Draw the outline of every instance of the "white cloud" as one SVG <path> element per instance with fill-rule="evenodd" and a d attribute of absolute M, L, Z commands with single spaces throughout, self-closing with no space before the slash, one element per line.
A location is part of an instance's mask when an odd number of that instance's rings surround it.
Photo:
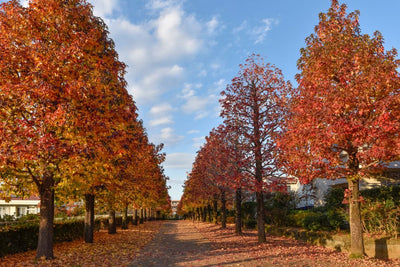
<path fill-rule="evenodd" d="M 150 126 L 157 126 L 164 125 L 173 124 L 173 121 L 172 116 L 164 116 L 166 117 L 161 117 L 156 119 L 150 120 Z"/>
<path fill-rule="evenodd" d="M 222 79 L 218 80 L 218 81 L 214 83 L 214 91 L 218 93 L 218 94 L 224 90 L 226 89 L 227 83 L 225 79 Z"/>
<path fill-rule="evenodd" d="M 167 154 L 165 162 L 163 164 L 165 168 L 174 169 L 185 169 L 190 170 L 192 167 L 192 162 L 193 164 L 195 158 L 195 154 L 185 153 L 170 153 L 172 154 Z"/>
<path fill-rule="evenodd" d="M 119 5 L 119 0 L 92 0 L 88 1 L 91 2 L 94 7 L 94 14 L 97 16 L 104 18 L 108 16 L 112 15 L 113 12 L 118 9 Z"/>
<path fill-rule="evenodd" d="M 199 148 L 204 144 L 205 140 L 205 136 L 200 137 L 194 138 L 192 139 L 193 143 L 193 147 L 195 148 Z"/>
<path fill-rule="evenodd" d="M 182 84 L 186 71 L 183 66 L 201 52 L 205 45 L 210 45 L 204 42 L 218 24 L 217 18 L 213 18 L 209 21 L 200 21 L 193 15 L 185 12 L 182 5 L 182 1 L 170 0 L 165 1 L 159 0 L 154 0 L 147 3 L 145 12 L 151 14 L 150 19 L 139 23 L 133 23 L 123 17 L 107 18 L 106 23 L 108 24 L 121 59 L 130 67 L 126 76 L 129 86 L 129 90 L 139 105 L 158 102 L 161 96 L 175 89 Z M 110 4 L 112 9 L 116 1 L 107 1 L 103 0 L 97 8 L 105 12 L 101 5 Z"/>
<path fill-rule="evenodd" d="M 150 114 L 153 115 L 158 116 L 172 111 L 175 109 L 168 103 L 163 103 L 152 107 L 150 110 Z"/>
<path fill-rule="evenodd" d="M 184 136 L 180 136 L 175 133 L 175 130 L 169 127 L 162 129 L 160 134 L 158 137 L 159 140 L 166 145 L 171 145 L 171 146 L 175 145 L 184 139 Z"/>
<path fill-rule="evenodd" d="M 23 0 L 20 2 L 23 7 L 28 7 L 29 5 L 29 0 Z"/>
<path fill-rule="evenodd" d="M 210 111 L 217 102 L 218 97 L 214 94 L 208 94 L 204 96 L 201 96 L 197 94 L 196 90 L 201 89 L 202 85 L 200 84 L 185 84 L 185 86 L 181 93 L 181 97 L 186 101 L 181 107 L 183 111 L 188 114 L 195 114 L 195 120 L 201 119 L 206 117 L 211 114 Z"/>
<path fill-rule="evenodd" d="M 182 5 L 180 0 L 149 0 L 147 3 L 147 8 L 155 10 L 166 9 L 176 6 Z"/>
<path fill-rule="evenodd" d="M 191 97 L 187 99 L 186 103 L 182 106 L 183 111 L 190 114 L 195 112 L 204 110 L 207 106 L 208 102 L 208 98 L 207 97 L 191 96 Z"/>
<path fill-rule="evenodd" d="M 216 30 L 220 24 L 220 23 L 216 17 L 213 17 L 207 24 L 207 28 L 209 33 L 211 34 L 215 33 Z"/>
<path fill-rule="evenodd" d="M 174 110 L 174 108 L 168 103 L 161 103 L 163 104 L 156 105 L 151 108 L 149 112 L 149 113 L 153 118 L 150 122 L 150 126 L 156 126 L 172 124 L 174 123 L 172 114 L 171 114 Z"/>
<path fill-rule="evenodd" d="M 217 63 L 213 63 L 212 65 L 211 63 L 211 68 L 214 70 L 216 70 L 222 67 L 221 66 L 221 65 Z"/>
<path fill-rule="evenodd" d="M 201 132 L 198 130 L 191 130 L 186 133 L 188 134 L 195 134 Z"/>
<path fill-rule="evenodd" d="M 238 39 L 240 39 L 240 37 L 243 33 L 247 35 L 254 40 L 254 44 L 262 43 L 265 39 L 267 35 L 267 33 L 271 30 L 273 25 L 277 25 L 279 22 L 278 20 L 271 18 L 266 18 L 261 21 L 260 25 L 254 27 L 250 25 L 247 21 L 243 21 L 240 26 L 236 27 L 238 28 L 233 29 L 233 32 Z"/>
<path fill-rule="evenodd" d="M 278 24 L 278 21 L 274 19 L 270 18 L 267 19 L 263 19 L 262 22 L 264 24 L 258 27 L 257 27 L 253 30 L 253 34 L 256 38 L 255 44 L 260 43 L 262 43 L 266 37 L 267 33 L 272 29 L 272 26 Z"/>

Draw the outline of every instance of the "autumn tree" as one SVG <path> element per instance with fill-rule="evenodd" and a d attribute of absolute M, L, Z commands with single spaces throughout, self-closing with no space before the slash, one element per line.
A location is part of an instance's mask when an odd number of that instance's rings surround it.
<path fill-rule="evenodd" d="M 197 153 L 191 172 L 188 174 L 188 178 L 185 182 L 183 195 L 181 196 L 180 204 L 185 211 L 189 213 L 192 219 L 199 219 L 200 215 L 199 213 L 201 208 L 212 203 L 214 207 L 214 221 L 217 222 L 217 201 L 220 196 L 221 200 L 222 218 L 226 212 L 224 212 L 224 205 L 225 201 L 223 195 L 224 189 L 218 186 L 215 180 L 215 166 L 211 166 L 208 164 L 212 161 L 208 159 L 203 146 Z"/>
<path fill-rule="evenodd" d="M 298 65 L 300 73 L 295 77 L 299 85 L 292 100 L 285 132 L 280 142 L 280 148 L 284 149 L 289 173 L 299 178 L 305 184 L 316 178 L 336 179 L 345 177 L 347 179 L 350 210 L 351 254 L 355 256 L 365 255 L 361 223 L 359 183 L 362 178 L 382 170 L 387 162 L 399 156 L 399 132 L 400 128 L 399 113 L 399 94 L 400 82 L 398 70 L 400 62 L 396 58 L 396 50 L 385 51 L 382 35 L 376 31 L 372 37 L 361 32 L 358 20 L 359 12 L 346 13 L 346 5 L 339 5 L 338 0 L 333 0 L 328 12 L 319 14 L 319 23 L 315 28 L 315 33 L 306 38 L 306 47 L 302 49 Z"/>
<path fill-rule="evenodd" d="M 207 169 L 216 184 L 226 191 L 229 189 L 235 191 L 235 210 L 236 214 L 235 227 L 235 231 L 237 234 L 241 234 L 241 215 L 242 193 L 242 188 L 248 188 L 247 180 L 248 182 L 247 176 L 243 168 L 245 164 L 243 160 L 245 158 L 245 153 L 242 146 L 239 134 L 222 124 L 212 130 L 206 138 L 206 143 L 203 148 L 205 152 L 203 152 L 208 160 L 208 165 Z"/>
<path fill-rule="evenodd" d="M 284 81 L 280 70 L 268 63 L 264 63 L 262 59 L 256 55 L 252 55 L 247 59 L 245 64 L 240 66 L 240 70 L 238 76 L 232 79 L 232 83 L 221 93 L 222 97 L 220 101 L 222 108 L 221 114 L 227 127 L 241 135 L 241 139 L 246 156 L 247 165 L 244 170 L 252 177 L 251 182 L 251 189 L 256 192 L 257 210 L 257 218 L 258 240 L 260 243 L 265 242 L 264 207 L 264 199 L 263 192 L 278 182 L 276 178 L 280 175 L 276 160 L 276 145 L 274 141 L 274 137 L 280 130 L 280 125 L 285 109 L 285 98 L 291 87 L 290 83 Z"/>
<path fill-rule="evenodd" d="M 89 148 L 85 134 L 89 130 L 89 134 L 97 134 L 97 130 L 110 129 L 110 124 L 98 118 L 109 108 L 115 108 L 123 99 L 115 91 L 122 90 L 126 83 L 121 79 L 124 72 L 124 65 L 116 59 L 112 44 L 107 38 L 107 33 L 101 20 L 93 15 L 91 6 L 84 0 L 59 1 L 55 0 L 32 0 L 26 9 L 16 1 L 3 2 L 0 7 L 0 101 L 1 105 L 0 118 L 2 125 L 0 132 L 0 160 L 2 181 L 15 191 L 27 190 L 31 193 L 38 193 L 41 199 L 39 239 L 37 253 L 37 257 L 53 258 L 53 249 L 54 190 L 65 179 L 65 174 L 60 167 L 75 154 Z"/>

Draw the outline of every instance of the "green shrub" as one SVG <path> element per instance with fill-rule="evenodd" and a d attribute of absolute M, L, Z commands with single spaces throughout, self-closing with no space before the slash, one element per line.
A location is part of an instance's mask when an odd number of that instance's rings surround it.
<path fill-rule="evenodd" d="M 325 204 L 324 206 L 325 210 L 330 210 L 343 209 L 343 211 L 346 207 L 346 205 L 342 203 L 344 198 L 344 188 L 338 187 L 336 188 L 330 188 L 327 192 L 324 198 Z"/>
<path fill-rule="evenodd" d="M 16 220 L 16 218 L 12 215 L 5 214 L 5 215 L 2 216 L 4 217 L 0 217 L 0 222 L 12 222 Z"/>
<path fill-rule="evenodd" d="M 36 249 L 38 240 L 39 222 L 35 216 L 29 215 L 16 224 L 5 226 L 0 229 L 0 257 L 7 255 Z M 70 220 L 72 221 L 56 222 L 54 224 L 54 242 L 57 243 L 79 239 L 83 237 L 84 225 L 84 220 Z M 95 231 L 100 229 L 101 220 L 95 220 Z"/>
<path fill-rule="evenodd" d="M 337 209 L 333 210 L 328 210 L 327 213 L 327 218 L 331 229 L 337 230 L 344 229 L 348 228 L 348 223 L 347 223 L 345 211 L 341 209 Z"/>
<path fill-rule="evenodd" d="M 362 206 L 362 211 L 361 209 L 363 228 L 364 232 L 376 235 L 380 235 L 393 236 L 397 238 L 397 234 L 399 230 L 400 207 L 397 206 L 394 201 L 390 199 L 382 201 L 374 201 L 367 198 Z"/>
<path fill-rule="evenodd" d="M 279 192 L 270 193 L 265 195 L 265 222 L 277 226 L 288 226 L 293 225 L 289 215 L 295 208 L 295 198 L 293 194 L 283 193 Z"/>
<path fill-rule="evenodd" d="M 325 230 L 330 230 L 331 228 L 330 224 L 329 223 L 327 214 L 325 213 L 310 212 L 304 219 L 303 223 L 303 227 L 308 230 L 316 231 Z"/>
<path fill-rule="evenodd" d="M 369 189 L 361 191 L 361 195 L 365 198 L 363 199 L 368 199 L 373 201 L 384 202 L 387 200 L 392 200 L 395 205 L 399 206 L 400 204 L 400 188 L 399 184 L 394 186 L 382 186 L 377 188 Z"/>
<path fill-rule="evenodd" d="M 245 219 L 243 222 L 244 227 L 247 229 L 255 229 L 257 225 L 257 221 L 253 219 L 248 219 L 250 220 Z"/>
<path fill-rule="evenodd" d="M 305 218 L 308 216 L 309 212 L 310 211 L 304 210 L 297 210 L 299 211 L 294 211 L 289 215 L 290 219 L 292 222 L 292 226 L 299 227 L 303 227 Z"/>
<path fill-rule="evenodd" d="M 255 219 L 256 215 L 256 202 L 246 202 L 242 203 L 242 216 L 243 220 L 248 220 Z"/>

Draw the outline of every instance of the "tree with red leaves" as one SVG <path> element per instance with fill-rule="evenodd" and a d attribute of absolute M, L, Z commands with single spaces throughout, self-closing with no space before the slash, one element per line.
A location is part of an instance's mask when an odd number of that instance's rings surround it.
<path fill-rule="evenodd" d="M 280 174 L 277 163 L 275 137 L 280 131 L 280 124 L 285 113 L 287 100 L 286 98 L 291 89 L 290 83 L 284 81 L 281 71 L 269 63 L 264 63 L 262 59 L 256 55 L 252 55 L 247 59 L 245 64 L 240 66 L 241 69 L 238 76 L 233 79 L 231 84 L 227 86 L 226 90 L 221 93 L 222 97 L 220 101 L 222 108 L 221 116 L 229 129 L 239 134 L 243 149 L 246 155 L 244 167 L 244 171 L 252 178 L 250 185 L 251 189 L 256 192 L 258 241 L 261 243 L 266 241 L 265 235 L 264 214 L 264 199 L 263 192 L 270 189 L 281 182 L 277 178 Z"/>
<path fill-rule="evenodd" d="M 348 184 L 350 215 L 351 253 L 355 256 L 364 256 L 364 251 L 360 207 L 359 181 L 365 176 L 381 171 L 387 162 L 399 156 L 400 133 L 399 109 L 400 77 L 398 71 L 400 61 L 396 59 L 397 54 L 395 49 L 385 52 L 382 35 L 376 31 L 372 37 L 361 33 L 358 21 L 359 12 L 346 13 L 346 5 L 339 5 L 338 0 L 333 0 L 330 8 L 327 13 L 321 13 L 319 23 L 315 28 L 315 33 L 306 38 L 306 48 L 301 49 L 301 56 L 298 62 L 299 73 L 296 78 L 299 85 L 292 101 L 284 135 L 278 145 L 283 150 L 289 173 L 299 178 L 305 184 L 316 178 L 336 179 L 346 177 Z"/>

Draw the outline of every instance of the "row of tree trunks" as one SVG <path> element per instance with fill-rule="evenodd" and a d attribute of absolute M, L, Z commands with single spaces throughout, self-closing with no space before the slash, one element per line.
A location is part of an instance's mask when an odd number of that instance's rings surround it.
<path fill-rule="evenodd" d="M 193 221 L 212 222 L 218 225 L 218 202 L 217 198 L 214 198 L 212 205 L 208 204 L 204 206 L 195 208 L 194 210 L 189 211 L 187 216 Z M 237 188 L 235 194 L 235 233 L 239 235 L 242 234 L 242 217 L 241 219 L 242 214 L 241 210 L 242 198 L 242 192 L 241 188 Z M 227 209 L 226 208 L 226 192 L 222 187 L 221 192 L 221 223 L 221 227 L 226 228 Z"/>

